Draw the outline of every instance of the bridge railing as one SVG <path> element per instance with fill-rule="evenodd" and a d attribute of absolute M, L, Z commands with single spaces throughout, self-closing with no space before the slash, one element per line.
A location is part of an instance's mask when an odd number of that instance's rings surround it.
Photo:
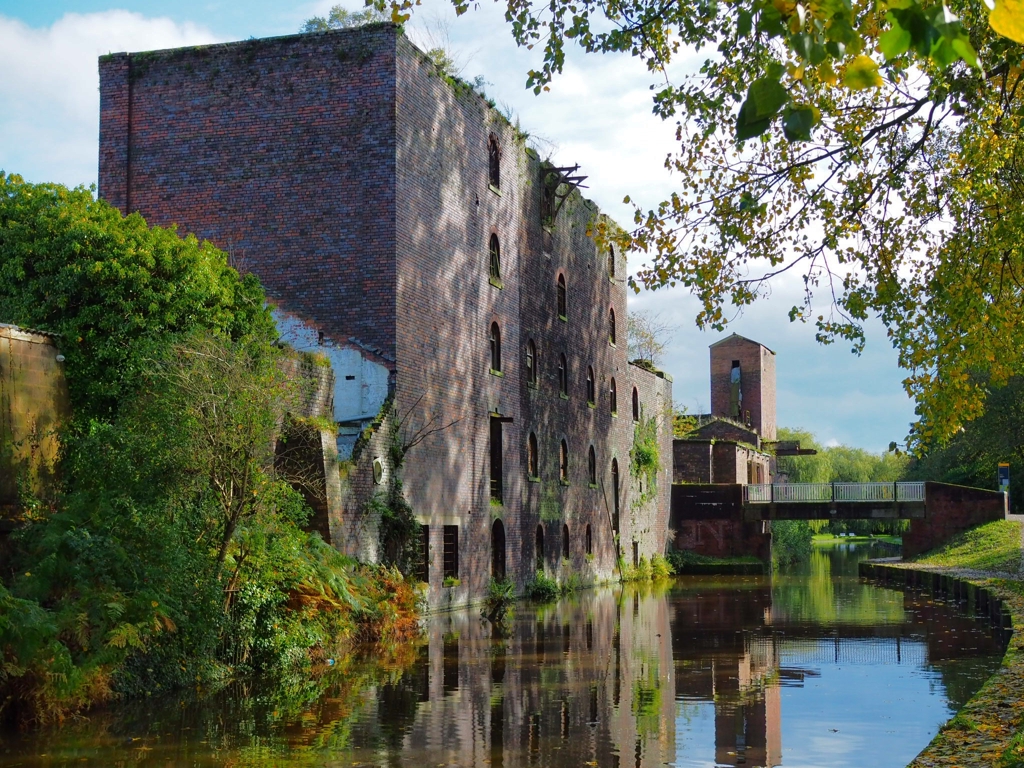
<path fill-rule="evenodd" d="M 744 503 L 756 504 L 764 503 L 881 502 L 923 502 L 925 498 L 924 482 L 872 483 L 855 483 L 837 482 L 835 483 L 806 483 L 752 484 L 744 486 Z"/>

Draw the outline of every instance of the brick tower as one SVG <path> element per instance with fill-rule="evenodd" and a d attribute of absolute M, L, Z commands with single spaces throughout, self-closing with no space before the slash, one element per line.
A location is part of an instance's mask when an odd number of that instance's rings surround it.
<path fill-rule="evenodd" d="M 776 440 L 776 386 L 775 353 L 761 344 L 736 334 L 710 345 L 711 381 L 711 415 L 730 418 L 750 426 L 765 440 Z"/>

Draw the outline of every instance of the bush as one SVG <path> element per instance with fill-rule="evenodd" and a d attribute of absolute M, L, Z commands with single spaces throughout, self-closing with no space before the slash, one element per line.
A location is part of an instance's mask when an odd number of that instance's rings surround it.
<path fill-rule="evenodd" d="M 668 578 L 674 575 L 675 571 L 668 559 L 658 554 L 652 556 L 651 562 L 652 578 L 655 580 L 660 580 Z"/>
<path fill-rule="evenodd" d="M 534 577 L 526 586 L 526 595 L 531 599 L 539 601 L 551 601 L 556 599 L 560 596 L 561 592 L 560 588 L 557 582 L 543 571 L 537 571 Z"/>
<path fill-rule="evenodd" d="M 771 522 L 772 538 L 772 559 L 777 564 L 785 564 L 808 558 L 811 551 L 811 544 L 814 533 L 807 521 L 795 520 L 775 520 Z"/>

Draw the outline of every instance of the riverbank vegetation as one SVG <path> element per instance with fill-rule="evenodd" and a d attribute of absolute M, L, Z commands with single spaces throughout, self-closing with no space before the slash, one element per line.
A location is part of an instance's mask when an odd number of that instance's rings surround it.
<path fill-rule="evenodd" d="M 303 680 L 342 655 L 348 642 L 399 637 L 416 631 L 416 594 L 398 571 L 358 566 L 307 530 L 306 481 L 275 462 L 275 442 L 302 385 L 284 374 L 283 358 L 261 286 L 251 277 L 241 278 L 218 249 L 120 213 L 85 190 L 33 184 L 0 173 L 0 321 L 58 333 L 75 417 L 62 433 L 61 488 L 52 500 L 24 499 L 10 559 L 0 576 L 0 719 L 42 724 L 115 697 L 143 696 L 178 687 L 207 688 L 249 673 Z"/>

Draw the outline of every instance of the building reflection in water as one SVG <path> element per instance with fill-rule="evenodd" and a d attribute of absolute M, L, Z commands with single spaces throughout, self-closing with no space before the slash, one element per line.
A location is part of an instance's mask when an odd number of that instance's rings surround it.
<path fill-rule="evenodd" d="M 823 664 L 918 664 L 927 666 L 981 653 L 998 653 L 1002 639 L 948 607 L 913 595 L 856 585 L 822 623 L 806 613 L 815 600 L 806 583 L 790 591 L 785 581 L 685 579 L 668 592 L 654 588 L 619 588 L 584 592 L 573 600 L 535 609 L 522 605 L 504 637 L 496 637 L 490 625 L 472 613 L 433 616 L 421 660 L 398 681 L 377 690 L 376 710 L 359 718 L 370 731 L 355 739 L 391 766 L 475 765 L 502 768 L 569 766 L 628 768 L 696 763 L 720 766 L 782 766 L 782 689 L 815 678 Z M 682 732 L 687 712 L 713 710 L 713 757 L 705 733 L 698 739 Z M 860 603 L 859 589 L 869 590 L 863 598 L 874 602 L 873 621 Z"/>

